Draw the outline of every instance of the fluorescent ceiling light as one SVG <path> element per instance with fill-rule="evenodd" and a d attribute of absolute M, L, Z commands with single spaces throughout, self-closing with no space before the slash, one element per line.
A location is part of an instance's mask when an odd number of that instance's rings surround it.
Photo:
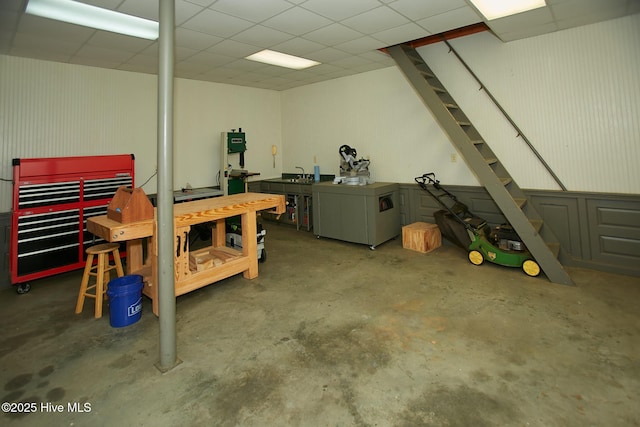
<path fill-rule="evenodd" d="M 319 62 L 314 61 L 303 58 L 290 55 L 283 53 L 270 50 L 267 49 L 248 56 L 245 58 L 250 60 L 269 64 L 298 70 L 308 68 L 320 64 Z"/>
<path fill-rule="evenodd" d="M 159 26 L 157 22 L 97 7 L 71 0 L 29 0 L 26 9 L 26 13 L 52 19 L 79 25 L 152 40 L 157 40 L 159 32 Z"/>
<path fill-rule="evenodd" d="M 545 0 L 469 0 L 485 17 L 487 20 L 491 20 L 511 15 L 546 6 Z"/>

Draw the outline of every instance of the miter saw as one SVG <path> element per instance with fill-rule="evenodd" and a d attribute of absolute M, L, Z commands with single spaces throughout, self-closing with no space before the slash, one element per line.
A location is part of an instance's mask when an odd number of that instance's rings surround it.
<path fill-rule="evenodd" d="M 353 185 L 365 185 L 371 183 L 369 168 L 370 160 L 362 158 L 357 160 L 357 150 L 347 145 L 342 145 L 339 149 L 339 153 L 341 157 L 340 164 L 340 177 L 335 178 L 334 182 Z"/>

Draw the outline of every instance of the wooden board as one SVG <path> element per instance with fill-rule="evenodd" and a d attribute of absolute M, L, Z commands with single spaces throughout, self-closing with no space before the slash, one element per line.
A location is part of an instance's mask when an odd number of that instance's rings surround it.
<path fill-rule="evenodd" d="M 154 231 L 154 219 L 124 224 L 108 218 L 106 215 L 92 217 L 87 219 L 87 230 L 92 233 L 110 242 L 118 242 L 152 236 Z"/>
<path fill-rule="evenodd" d="M 441 246 L 442 243 L 440 230 L 436 224 L 431 224 L 423 222 L 418 222 L 402 227 L 403 248 L 417 251 L 423 253 L 427 253 Z"/>
<path fill-rule="evenodd" d="M 276 213 L 281 214 L 285 212 L 285 200 L 284 195 L 257 193 L 241 193 L 239 194 L 175 204 L 174 209 L 175 227 L 198 224 L 201 223 L 230 217 L 246 213 L 270 209 L 274 209 Z"/>
<path fill-rule="evenodd" d="M 212 268 L 220 266 L 229 261 L 242 256 L 242 253 L 231 248 L 221 247 L 214 248 L 210 247 L 189 252 L 189 267 L 192 272 L 200 272 Z"/>

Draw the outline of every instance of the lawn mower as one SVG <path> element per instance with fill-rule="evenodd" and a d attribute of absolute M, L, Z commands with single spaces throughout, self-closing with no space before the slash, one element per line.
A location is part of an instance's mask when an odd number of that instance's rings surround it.
<path fill-rule="evenodd" d="M 443 236 L 453 243 L 467 251 L 469 261 L 475 265 L 481 265 L 485 260 L 499 265 L 511 267 L 520 267 L 528 275 L 534 277 L 540 275 L 541 269 L 510 224 L 502 224 L 492 229 L 485 220 L 472 214 L 466 205 L 457 200 L 456 196 L 444 189 L 436 179 L 434 173 L 428 173 L 414 179 L 419 186 L 433 197 L 444 209 L 434 212 L 434 218 Z"/>

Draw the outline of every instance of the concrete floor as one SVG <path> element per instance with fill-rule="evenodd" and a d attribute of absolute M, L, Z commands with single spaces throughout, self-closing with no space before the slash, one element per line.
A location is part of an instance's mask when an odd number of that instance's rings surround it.
<path fill-rule="evenodd" d="M 1 425 L 56 426 L 442 426 L 640 426 L 637 400 L 640 387 L 640 279 L 582 269 L 568 269 L 577 286 L 569 287 L 526 276 L 519 270 L 490 265 L 472 266 L 458 248 L 446 245 L 427 255 L 403 249 L 400 238 L 375 249 L 321 238 L 284 226 L 266 222 L 268 260 L 260 266 L 260 277 L 250 281 L 237 276 L 177 298 L 178 366 L 163 375 L 157 370 L 159 326 L 146 297 L 140 322 L 118 330 L 109 326 L 108 306 L 102 319 L 94 320 L 90 300 L 81 315 L 73 314 L 81 272 L 68 273 L 32 282 L 32 290 L 23 296 L 8 288 L 0 291 L 0 314 L 4 331 L 0 343 L 0 382 L 3 388 L 2 402 L 35 402 L 36 413 L 6 413 L 0 416 Z"/>

